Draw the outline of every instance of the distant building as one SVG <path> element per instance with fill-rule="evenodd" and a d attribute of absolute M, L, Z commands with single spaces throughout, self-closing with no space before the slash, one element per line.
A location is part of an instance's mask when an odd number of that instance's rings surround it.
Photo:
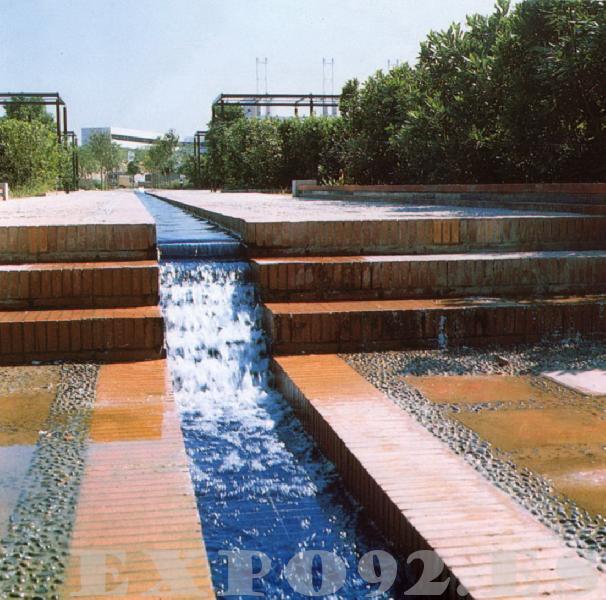
<path fill-rule="evenodd" d="M 156 132 L 107 126 L 108 127 L 87 127 L 81 129 L 81 142 L 84 146 L 88 142 L 91 136 L 96 133 L 109 134 L 113 142 L 117 143 L 121 147 L 128 150 L 134 150 L 142 148 L 149 148 L 156 138 L 163 136 L 161 133 Z"/>

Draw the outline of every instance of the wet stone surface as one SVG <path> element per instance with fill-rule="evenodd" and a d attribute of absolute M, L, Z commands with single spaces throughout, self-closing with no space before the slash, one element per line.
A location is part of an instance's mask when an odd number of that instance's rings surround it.
<path fill-rule="evenodd" d="M 606 397 L 592 397 L 584 395 L 541 377 L 543 371 L 604 368 L 606 364 L 606 345 L 577 340 L 504 349 L 424 351 L 410 351 L 343 355 L 346 361 L 457 453 L 461 455 L 485 477 L 510 495 L 546 525 L 561 535 L 569 546 L 577 549 L 578 554 L 595 562 L 600 570 L 606 571 L 606 416 Z M 465 393 L 465 381 L 470 382 L 470 394 Z M 445 376 L 454 376 L 450 385 Z"/>
<path fill-rule="evenodd" d="M 53 395 L 47 404 L 45 418 L 39 418 L 44 411 L 42 403 L 34 417 L 25 411 L 21 420 L 16 406 L 11 420 L 21 424 L 26 439 L 15 439 L 11 421 L 3 418 L 0 427 L 0 440 L 4 440 L 7 448 L 18 448 L 14 452 L 23 454 L 25 448 L 31 448 L 27 470 L 18 483 L 19 493 L 5 528 L 0 546 L 0 598 L 56 599 L 61 597 L 60 588 L 62 584 L 80 483 L 84 469 L 86 448 L 91 410 L 94 398 L 98 366 L 87 364 L 66 364 L 52 367 L 32 367 L 33 371 L 28 374 L 8 367 L 0 371 L 0 397 L 10 399 L 15 390 L 26 387 L 32 390 L 38 380 L 47 382 L 46 392 Z M 7 432 L 12 432 L 13 438 L 9 438 Z M 56 382 L 53 388 L 53 376 Z"/>

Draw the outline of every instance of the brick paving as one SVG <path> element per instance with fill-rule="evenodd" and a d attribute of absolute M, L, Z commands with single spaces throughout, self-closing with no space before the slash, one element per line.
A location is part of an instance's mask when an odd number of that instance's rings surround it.
<path fill-rule="evenodd" d="M 460 597 L 459 583 L 476 599 L 519 598 L 581 598 L 595 600 L 606 596 L 606 578 L 572 550 L 559 538 L 457 456 L 338 357 L 333 355 L 277 357 L 274 364 L 279 388 L 294 405 L 300 418 L 326 454 L 336 465 L 350 489 L 394 543 L 405 553 L 421 550 L 433 550 L 441 557 L 451 578 L 448 597 Z"/>
<path fill-rule="evenodd" d="M 170 388 L 165 360 L 123 364 L 110 364 L 101 366 L 90 432 L 91 442 L 74 525 L 65 590 L 65 598 L 148 598 L 165 599 L 215 598 L 180 427 L 180 421 Z"/>

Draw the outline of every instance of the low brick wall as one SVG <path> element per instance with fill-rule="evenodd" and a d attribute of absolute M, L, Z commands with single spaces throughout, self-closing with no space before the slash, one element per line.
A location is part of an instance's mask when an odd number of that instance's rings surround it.
<path fill-rule="evenodd" d="M 272 363 L 278 389 L 291 403 L 298 417 L 326 456 L 335 464 L 348 488 L 391 542 L 405 555 L 418 550 L 432 550 L 443 560 L 431 580 L 441 580 L 440 574 L 449 576 L 450 582 L 443 594 L 434 598 L 490 600 L 506 598 L 603 598 L 606 592 L 604 575 L 596 571 L 562 540 L 486 479 L 338 357 L 324 356 L 278 356 Z M 411 569 L 418 576 L 420 561 L 411 561 Z"/>

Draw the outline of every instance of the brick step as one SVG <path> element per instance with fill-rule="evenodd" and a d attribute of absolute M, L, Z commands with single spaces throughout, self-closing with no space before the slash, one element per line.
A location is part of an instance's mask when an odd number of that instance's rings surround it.
<path fill-rule="evenodd" d="M 79 192 L 53 198 L 29 198 L 16 202 L 4 203 L 0 208 L 0 263 L 58 262 L 114 260 L 143 260 L 157 258 L 155 223 L 135 194 L 131 191 Z"/>
<path fill-rule="evenodd" d="M 5 364 L 27 363 L 33 360 L 129 360 L 155 358 L 163 356 L 163 322 L 159 306 L 143 306 L 132 308 L 74 309 L 70 310 L 0 311 L 0 363 Z"/>
<path fill-rule="evenodd" d="M 547 215 L 414 218 L 383 220 L 258 223 L 246 225 L 245 241 L 252 257 L 263 256 L 311 254 L 320 255 L 335 255 L 460 253 L 474 251 L 520 251 L 595 250 L 606 249 L 606 217 L 579 215 Z"/>
<path fill-rule="evenodd" d="M 158 304 L 158 263 L 151 261 L 138 261 L 83 263 L 42 263 L 11 265 L 0 265 L 0 309 L 124 307 L 154 305 Z"/>
<path fill-rule="evenodd" d="M 268 302 L 344 299 L 376 299 L 462 297 L 474 295 L 515 297 L 566 294 L 606 293 L 606 251 L 566 252 L 455 254 L 316 257 L 257 258 L 251 261 L 253 277 L 259 287 L 263 300 Z"/>
<path fill-rule="evenodd" d="M 20 224 L 9 226 L 0 226 L 0 261 L 4 263 L 78 261 L 117 260 L 141 260 L 157 258 L 155 228 L 154 224 L 117 224 L 35 225 Z"/>
<path fill-rule="evenodd" d="M 560 338 L 581 336 L 591 338 L 603 337 L 606 333 L 606 295 L 568 296 L 523 300 L 481 297 L 471 298 L 397 300 L 266 303 L 264 309 L 264 323 L 272 341 L 272 351 L 277 354 L 292 354 L 308 352 L 344 352 L 406 348 L 434 348 L 444 346 L 502 344 L 534 342 L 549 336 Z"/>

